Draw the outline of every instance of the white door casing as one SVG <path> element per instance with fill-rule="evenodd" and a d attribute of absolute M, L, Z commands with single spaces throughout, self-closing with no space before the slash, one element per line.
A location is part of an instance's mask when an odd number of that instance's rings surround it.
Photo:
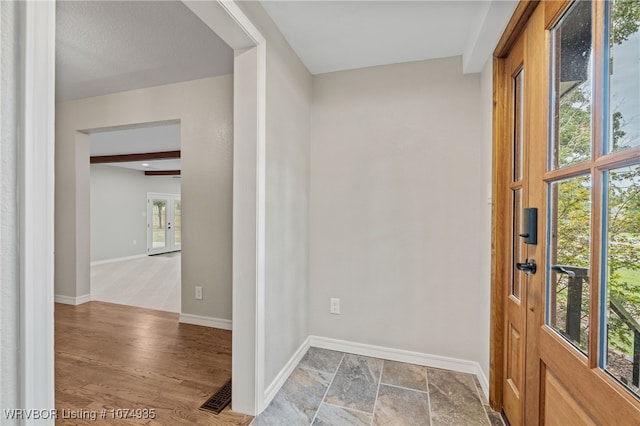
<path fill-rule="evenodd" d="M 20 261 L 21 314 L 19 321 L 21 343 L 19 389 L 21 406 L 26 409 L 51 410 L 55 407 L 54 377 L 53 282 L 54 246 L 53 241 L 54 217 L 55 15 L 55 0 L 39 2 L 20 2 L 22 27 L 20 48 L 23 61 L 17 69 L 24 85 L 20 98 L 22 117 L 19 128 L 23 130 L 23 153 L 17 164 L 20 171 L 20 209 L 21 235 L 19 243 Z M 266 40 L 233 1 L 217 0 L 213 1 L 184 1 L 186 5 L 227 43 L 236 53 L 234 72 L 234 105 L 240 105 L 245 113 L 238 115 L 240 107 L 234 106 L 234 210 L 233 217 L 234 259 L 244 258 L 244 263 L 233 263 L 233 317 L 234 329 L 232 374 L 234 378 L 233 410 L 255 415 L 264 409 L 264 348 L 265 220 L 265 141 Z M 247 202 L 254 207 L 249 210 L 235 208 Z M 54 419 L 44 419 L 41 424 L 54 424 Z M 248 55 L 254 56 L 250 61 L 237 60 Z M 236 149 L 240 149 L 243 153 L 236 158 Z M 243 244 L 235 244 L 242 236 Z"/>

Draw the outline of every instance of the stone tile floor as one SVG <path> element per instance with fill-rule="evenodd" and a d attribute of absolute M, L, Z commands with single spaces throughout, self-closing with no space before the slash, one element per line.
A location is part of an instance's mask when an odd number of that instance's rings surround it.
<path fill-rule="evenodd" d="M 350 354 L 311 347 L 270 404 L 251 424 L 256 426 L 267 425 L 433 425 L 479 425 L 504 426 L 501 416 L 490 408 L 477 380 L 474 375 Z"/>

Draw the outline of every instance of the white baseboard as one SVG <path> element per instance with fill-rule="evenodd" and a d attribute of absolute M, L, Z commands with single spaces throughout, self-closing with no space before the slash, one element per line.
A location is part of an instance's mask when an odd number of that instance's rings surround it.
<path fill-rule="evenodd" d="M 74 297 L 61 295 L 54 295 L 54 302 L 59 303 L 70 305 L 78 305 L 86 303 L 92 300 L 90 294 L 86 294 L 78 297 Z"/>
<path fill-rule="evenodd" d="M 232 322 L 231 320 L 202 316 L 198 315 L 188 314 L 181 313 L 179 317 L 179 322 L 183 323 L 203 326 L 222 329 L 228 330 L 232 330 Z"/>
<path fill-rule="evenodd" d="M 104 264 L 117 262 L 142 258 L 149 256 L 145 253 L 142 254 L 117 258 L 103 260 L 91 262 L 90 266 L 94 266 Z"/>
<path fill-rule="evenodd" d="M 267 407 L 293 371 L 306 353 L 310 346 L 310 341 L 311 337 L 307 337 L 287 363 L 267 388 L 264 393 L 264 407 Z"/>
<path fill-rule="evenodd" d="M 476 375 L 485 394 L 488 395 L 488 381 L 481 368 L 478 362 L 422 353 L 352 342 L 317 336 L 310 336 L 310 346 L 343 352 L 401 362 L 461 372 Z"/>
<path fill-rule="evenodd" d="M 478 362 L 476 376 L 477 377 L 485 396 L 489 399 L 489 383 L 488 379 L 479 364 Z"/>

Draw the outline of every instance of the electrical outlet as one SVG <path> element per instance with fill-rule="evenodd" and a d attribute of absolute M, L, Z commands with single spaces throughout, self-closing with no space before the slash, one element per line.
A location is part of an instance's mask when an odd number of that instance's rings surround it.
<path fill-rule="evenodd" d="M 338 298 L 330 298 L 330 313 L 333 314 L 340 314 L 340 299 Z"/>
<path fill-rule="evenodd" d="M 195 299 L 198 300 L 202 300 L 203 298 L 203 288 L 200 286 L 196 286 L 195 289 Z"/>

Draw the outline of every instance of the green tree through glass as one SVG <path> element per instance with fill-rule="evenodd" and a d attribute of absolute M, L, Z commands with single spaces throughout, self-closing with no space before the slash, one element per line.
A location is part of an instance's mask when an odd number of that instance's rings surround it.
<path fill-rule="evenodd" d="M 608 295 L 620 301 L 636 322 L 640 322 L 640 224 L 640 166 L 621 168 L 609 174 L 608 203 Z M 563 189 L 567 195 L 558 200 L 558 222 L 562 223 L 563 231 L 558 237 L 558 247 L 563 247 L 558 253 L 557 264 L 583 266 L 589 265 L 590 247 L 585 231 L 590 228 L 590 206 L 588 193 L 591 189 L 580 179 L 572 179 L 565 182 Z M 558 165 L 574 164 L 576 159 L 590 158 L 591 101 L 588 88 L 579 84 L 565 92 L 559 100 L 559 139 Z M 618 1 L 612 5 L 610 45 L 621 44 L 640 29 L 640 1 Z M 615 314 L 609 314 L 608 331 L 609 347 L 628 355 L 633 354 L 633 333 Z M 623 130 L 624 117 L 621 111 L 613 111 L 610 117 L 612 147 L 618 147 L 625 144 L 626 134 Z M 557 288 L 558 293 L 566 290 L 566 284 Z"/>

